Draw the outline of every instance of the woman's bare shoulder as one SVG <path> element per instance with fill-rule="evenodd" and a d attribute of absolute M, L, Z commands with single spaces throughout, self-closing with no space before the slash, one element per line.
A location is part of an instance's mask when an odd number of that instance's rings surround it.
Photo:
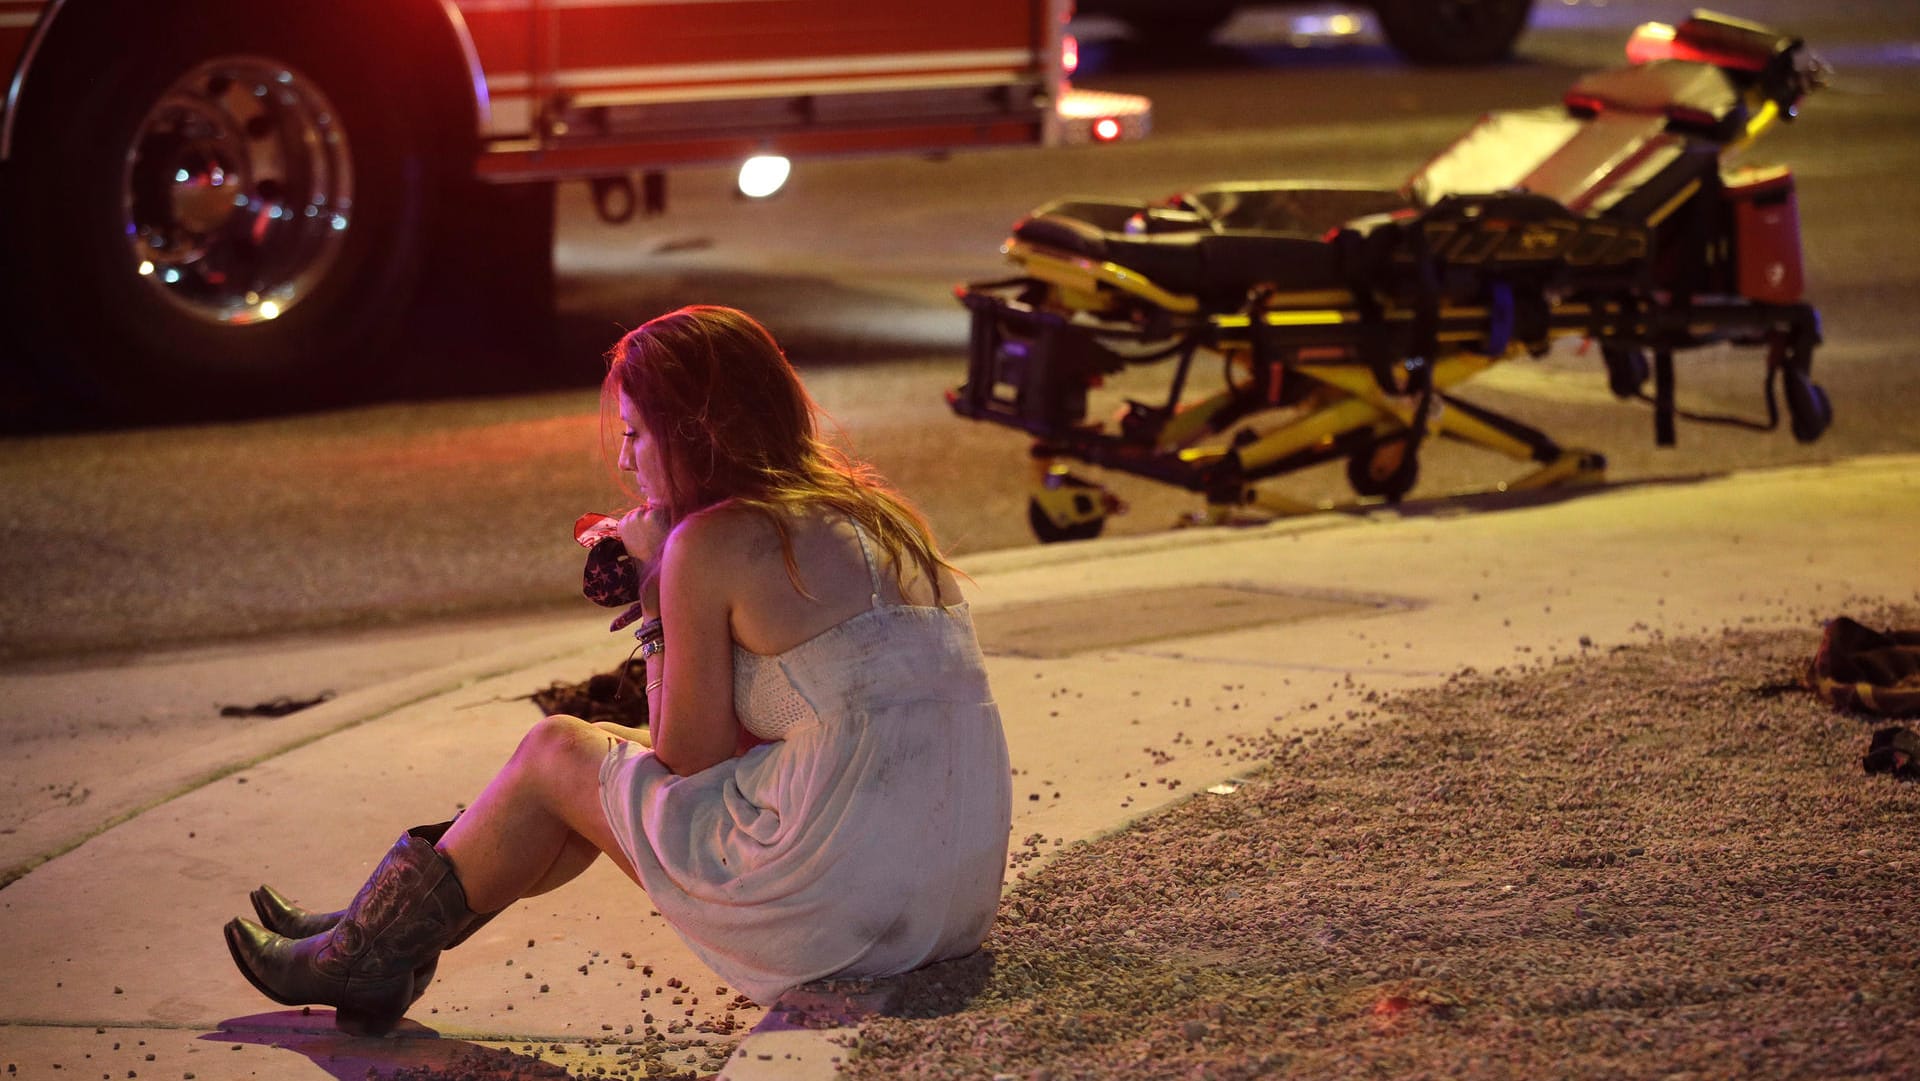
<path fill-rule="evenodd" d="M 737 567 L 744 563 L 758 562 L 769 556 L 779 559 L 780 545 L 778 533 L 766 514 L 760 510 L 729 502 L 723 502 L 688 515 L 672 531 L 669 545 L 689 554 L 697 553 L 701 562 L 711 565 Z"/>
<path fill-rule="evenodd" d="M 726 501 L 703 508 L 688 515 L 675 526 L 674 533 L 706 545 L 738 543 L 771 528 L 764 514 L 757 510 L 731 501 Z"/>

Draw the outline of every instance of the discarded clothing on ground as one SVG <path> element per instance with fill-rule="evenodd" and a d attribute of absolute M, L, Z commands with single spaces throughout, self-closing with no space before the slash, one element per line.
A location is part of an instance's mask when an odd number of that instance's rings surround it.
<path fill-rule="evenodd" d="M 326 690 L 310 697 L 299 698 L 283 695 L 251 705 L 223 705 L 219 712 L 222 717 L 255 717 L 278 718 L 331 700 L 334 696 L 334 691 Z"/>
<path fill-rule="evenodd" d="M 1839 709 L 1891 716 L 1920 716 L 1920 630 L 1875 631 L 1845 616 L 1829 621 L 1807 675 L 1807 684 L 1816 694 Z"/>
<path fill-rule="evenodd" d="M 1888 726 L 1874 731 L 1868 752 L 1862 759 L 1863 769 L 1868 773 L 1889 773 L 1901 780 L 1920 780 L 1920 736 L 1905 726 Z"/>
<path fill-rule="evenodd" d="M 554 682 L 547 688 L 528 696 L 546 714 L 566 714 L 592 722 L 610 721 L 632 728 L 646 727 L 648 721 L 648 708 L 645 692 L 645 662 L 635 656 L 612 672 L 596 675 L 581 683 Z"/>

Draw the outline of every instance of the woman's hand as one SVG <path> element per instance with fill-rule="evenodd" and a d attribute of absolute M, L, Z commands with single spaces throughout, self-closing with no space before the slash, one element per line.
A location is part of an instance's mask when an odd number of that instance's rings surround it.
<path fill-rule="evenodd" d="M 620 535 L 629 555 L 639 564 L 641 587 L 640 601 L 648 614 L 659 614 L 658 582 L 661 551 L 671 527 L 664 506 L 648 502 L 628 511 L 620 521 Z"/>
<path fill-rule="evenodd" d="M 670 528 L 664 506 L 657 503 L 644 503 L 626 512 L 621 520 L 619 527 L 621 537 L 629 553 L 634 559 L 650 564 L 657 562 L 661 547 Z"/>

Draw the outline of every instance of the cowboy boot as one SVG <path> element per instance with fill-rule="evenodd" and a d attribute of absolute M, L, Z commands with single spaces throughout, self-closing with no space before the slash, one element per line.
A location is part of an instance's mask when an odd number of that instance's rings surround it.
<path fill-rule="evenodd" d="M 285 898 L 270 886 L 262 885 L 249 895 L 260 924 L 267 929 L 288 938 L 298 939 L 320 934 L 332 928 L 343 917 L 345 910 L 321 913 L 309 910 Z M 453 949 L 468 939 L 496 916 L 497 912 L 477 915 L 462 933 L 444 948 Z"/>
<path fill-rule="evenodd" d="M 289 939 L 300 939 L 323 933 L 333 927 L 344 914 L 344 910 L 322 913 L 313 912 L 287 900 L 270 887 L 263 885 L 253 892 L 251 898 L 262 927 Z M 438 959 L 437 955 L 415 971 L 413 995 L 414 1002 L 424 995 L 436 974 Z M 494 918 L 498 912 L 475 916 L 468 925 L 445 949 L 452 949 L 460 945 Z"/>
<path fill-rule="evenodd" d="M 263 885 L 251 893 L 252 902 L 263 928 L 289 939 L 301 939 L 324 933 L 336 925 L 345 914 L 345 910 L 322 913 L 311 911 L 287 900 L 269 886 Z M 424 995 L 436 974 L 438 955 L 414 971 L 413 1002 Z M 464 937 L 491 918 L 490 914 L 475 919 Z M 447 947 L 459 945 L 457 941 Z"/>
<path fill-rule="evenodd" d="M 250 894 L 250 900 L 262 926 L 275 933 L 290 939 L 301 939 L 324 933 L 337 924 L 345 911 L 318 912 L 307 909 L 289 900 L 268 885 L 263 884 Z M 407 834 L 436 845 L 452 823 L 451 819 L 444 822 L 411 827 Z M 438 955 L 415 972 L 413 1002 L 423 996 L 436 974 Z M 458 945 L 492 918 L 493 913 L 476 918 L 461 936 L 448 945 L 449 950 Z"/>
<path fill-rule="evenodd" d="M 237 967 L 258 990 L 281 1005 L 328 1004 L 336 1009 L 336 1027 L 353 1035 L 384 1035 L 396 1026 L 415 997 L 416 975 L 477 918 L 467 905 L 465 894 L 452 865 L 430 843 L 409 833 L 402 835 L 331 929 L 297 941 L 271 932 L 248 920 L 238 918 L 225 925 L 224 936 Z"/>
<path fill-rule="evenodd" d="M 251 893 L 250 900 L 262 927 L 288 938 L 299 939 L 323 933 L 339 922 L 346 910 L 319 912 L 307 909 L 288 900 L 270 886 L 263 884 Z M 437 845 L 452 824 L 451 820 L 412 827 L 406 834 Z"/>
<path fill-rule="evenodd" d="M 270 886 L 263 884 L 250 893 L 250 899 L 259 923 L 266 929 L 282 936 L 295 939 L 304 938 L 323 933 L 335 926 L 344 915 L 346 910 L 322 912 L 307 909 L 287 899 Z"/>

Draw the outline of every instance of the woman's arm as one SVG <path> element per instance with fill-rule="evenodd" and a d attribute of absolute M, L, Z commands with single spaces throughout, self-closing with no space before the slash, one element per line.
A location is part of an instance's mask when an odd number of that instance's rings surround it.
<path fill-rule="evenodd" d="M 665 541 L 660 557 L 658 610 L 665 637 L 664 649 L 648 661 L 649 712 L 655 756 L 675 774 L 686 776 L 702 771 L 737 754 L 742 730 L 735 715 L 733 699 L 732 584 L 740 578 L 744 553 L 735 529 L 729 528 L 726 513 L 709 511 L 679 523 Z"/>
<path fill-rule="evenodd" d="M 611 721 L 592 722 L 597 727 L 620 739 L 636 743 L 643 747 L 652 747 L 652 739 L 650 729 L 634 728 Z"/>

